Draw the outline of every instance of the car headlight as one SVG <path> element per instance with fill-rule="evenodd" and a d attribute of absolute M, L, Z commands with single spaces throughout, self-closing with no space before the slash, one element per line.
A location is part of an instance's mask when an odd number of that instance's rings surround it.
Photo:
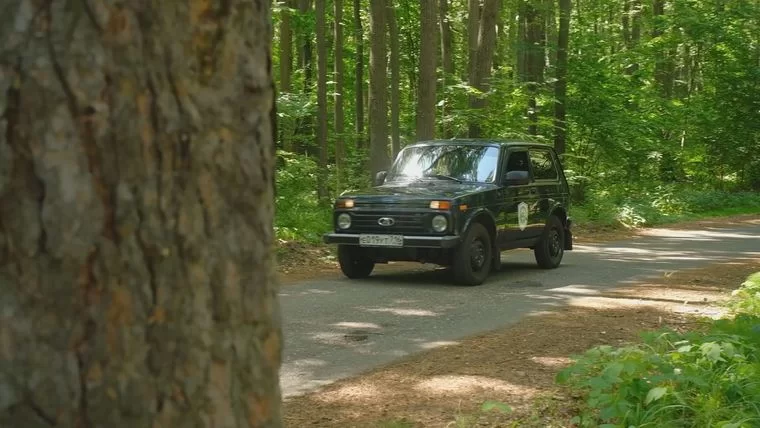
<path fill-rule="evenodd" d="M 337 224 L 340 229 L 344 230 L 350 228 L 351 224 L 351 216 L 346 213 L 342 213 L 338 215 L 337 220 Z"/>
<path fill-rule="evenodd" d="M 434 231 L 438 232 L 442 232 L 446 230 L 448 225 L 448 222 L 446 217 L 442 215 L 437 215 L 432 218 L 432 227 Z"/>

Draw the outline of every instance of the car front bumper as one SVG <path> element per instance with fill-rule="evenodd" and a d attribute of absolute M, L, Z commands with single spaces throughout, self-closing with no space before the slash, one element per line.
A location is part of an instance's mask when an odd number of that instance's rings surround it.
<path fill-rule="evenodd" d="M 452 248 L 457 246 L 461 240 L 459 236 L 408 236 L 404 236 L 403 248 Z M 331 233 L 323 235 L 323 241 L 328 244 L 359 245 L 359 234 L 341 233 Z M 371 247 L 374 248 L 395 248 L 393 247 Z"/>

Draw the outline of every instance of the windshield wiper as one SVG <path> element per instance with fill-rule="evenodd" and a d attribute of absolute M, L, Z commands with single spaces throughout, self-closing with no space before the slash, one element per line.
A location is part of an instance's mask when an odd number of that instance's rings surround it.
<path fill-rule="evenodd" d="M 454 177 L 442 174 L 428 174 L 430 175 L 425 175 L 425 177 L 432 177 L 440 179 L 444 179 L 448 180 L 455 181 L 458 183 L 462 183 L 462 180 L 459 179 Z"/>

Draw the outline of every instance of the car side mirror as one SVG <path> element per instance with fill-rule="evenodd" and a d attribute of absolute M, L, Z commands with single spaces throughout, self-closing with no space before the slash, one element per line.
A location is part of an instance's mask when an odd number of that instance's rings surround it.
<path fill-rule="evenodd" d="M 383 184 L 387 175 L 387 171 L 380 171 L 376 173 L 374 185 L 378 186 Z"/>
<path fill-rule="evenodd" d="M 530 183 L 530 176 L 528 171 L 509 171 L 505 176 L 504 185 L 526 185 Z"/>

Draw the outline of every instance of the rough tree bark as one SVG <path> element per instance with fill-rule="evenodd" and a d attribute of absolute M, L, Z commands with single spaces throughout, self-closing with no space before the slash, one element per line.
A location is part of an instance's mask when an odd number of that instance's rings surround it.
<path fill-rule="evenodd" d="M 390 65 L 390 103 L 391 125 L 391 140 L 392 156 L 394 159 L 400 150 L 400 57 L 399 34 L 394 5 L 390 1 L 386 6 L 390 53 L 389 57 Z"/>
<path fill-rule="evenodd" d="M 437 44 L 438 34 L 436 30 L 437 24 L 437 0 L 420 0 L 421 8 L 421 36 L 419 64 L 417 108 L 416 117 L 416 140 L 420 141 L 433 139 L 435 134 L 436 92 Z"/>
<path fill-rule="evenodd" d="M 317 62 L 317 132 L 316 134 L 319 153 L 319 170 L 317 176 L 317 190 L 318 198 L 323 200 L 328 197 L 327 190 L 327 173 L 328 151 L 327 136 L 328 130 L 327 113 L 327 51 L 326 28 L 326 0 L 315 0 L 316 28 Z"/>
<path fill-rule="evenodd" d="M 379 171 L 387 169 L 390 162 L 388 154 L 387 95 L 386 75 L 387 71 L 386 44 L 386 7 L 385 0 L 370 0 L 370 77 L 369 100 L 370 168 L 373 177 Z"/>
<path fill-rule="evenodd" d="M 0 426 L 7 427 L 273 427 L 280 426 L 278 371 L 281 359 L 281 336 L 275 286 L 271 274 L 274 156 L 274 92 L 270 65 L 271 25 L 269 0 L 119 2 L 6 0 L 0 22 Z"/>
<path fill-rule="evenodd" d="M 355 70 L 355 122 L 356 148 L 362 148 L 365 146 L 364 126 L 365 122 L 364 103 L 364 34 L 361 16 L 361 0 L 353 0 L 354 31 L 354 42 L 356 45 Z"/>

